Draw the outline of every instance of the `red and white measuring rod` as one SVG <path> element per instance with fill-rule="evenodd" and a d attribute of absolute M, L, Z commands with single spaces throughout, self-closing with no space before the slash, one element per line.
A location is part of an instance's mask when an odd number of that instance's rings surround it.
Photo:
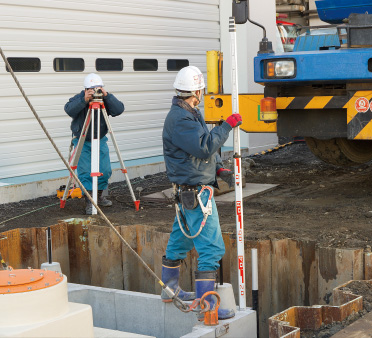
<path fill-rule="evenodd" d="M 236 126 L 233 130 L 234 158 L 235 188 L 236 223 L 237 239 L 238 274 L 239 288 L 239 310 L 246 310 L 246 298 L 245 275 L 244 237 L 243 208 L 242 182 L 241 161 L 240 136 L 240 128 Z M 230 16 L 229 23 L 229 28 L 231 45 L 231 74 L 232 96 L 232 114 L 239 114 L 238 89 L 237 55 L 236 38 L 236 33 L 235 18 Z"/>

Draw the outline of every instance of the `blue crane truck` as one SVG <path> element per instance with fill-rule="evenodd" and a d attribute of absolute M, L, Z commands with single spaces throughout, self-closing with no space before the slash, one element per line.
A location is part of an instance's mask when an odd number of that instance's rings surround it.
<path fill-rule="evenodd" d="M 264 36 L 260 44 L 258 53 L 254 60 L 254 80 L 264 86 L 264 94 L 239 94 L 240 111 L 243 117 L 242 129 L 248 132 L 276 132 L 279 137 L 304 137 L 309 148 L 317 157 L 330 164 L 341 166 L 351 166 L 372 161 L 372 13 L 372 2 L 368 0 L 318 0 L 316 4 L 320 20 L 330 24 L 316 27 L 303 27 L 292 52 L 277 53 L 273 51 L 264 31 Z M 228 96 L 221 93 L 206 94 L 205 114 L 207 121 L 213 123 L 231 113 Z M 249 19 L 249 4 L 245 1 L 233 0 L 233 13 L 237 24 L 249 21 L 260 26 Z"/>

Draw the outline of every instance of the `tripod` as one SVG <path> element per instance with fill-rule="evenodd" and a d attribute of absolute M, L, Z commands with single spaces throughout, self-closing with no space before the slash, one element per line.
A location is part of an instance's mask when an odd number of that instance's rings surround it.
<path fill-rule="evenodd" d="M 91 127 L 91 164 L 92 190 L 92 198 L 96 204 L 98 200 L 98 177 L 103 175 L 99 171 L 100 143 L 100 113 L 104 117 L 109 133 L 121 166 L 121 170 L 125 176 L 136 210 L 138 211 L 140 202 L 135 196 L 122 158 L 108 118 L 107 112 L 102 98 L 103 96 L 102 91 L 98 90 L 93 94 L 93 100 L 89 103 L 89 107 L 87 115 L 85 119 L 82 131 L 71 160 L 71 169 L 76 170 L 77 166 L 83 147 L 89 127 Z M 71 174 L 70 174 L 63 196 L 60 201 L 60 208 L 64 208 L 69 193 L 69 189 L 73 178 Z M 92 214 L 97 214 L 97 210 L 93 205 L 92 210 Z M 97 132 L 95 137 L 95 120 L 97 120 Z"/>

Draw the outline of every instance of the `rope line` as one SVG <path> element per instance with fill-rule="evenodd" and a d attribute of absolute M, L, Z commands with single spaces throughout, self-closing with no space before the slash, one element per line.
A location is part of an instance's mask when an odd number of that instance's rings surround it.
<path fill-rule="evenodd" d="M 102 217 L 106 223 L 115 233 L 119 237 L 121 241 L 132 253 L 143 265 L 148 272 L 153 276 L 162 287 L 162 288 L 167 289 L 165 285 L 161 280 L 150 268 L 146 263 L 137 253 L 126 241 L 105 215 L 102 211 L 94 201 L 80 181 L 77 176 L 63 156 L 38 115 L 28 98 L 14 73 L 12 68 L 5 56 L 1 47 L 0 48 L 0 53 L 7 67 L 17 86 L 28 105 L 36 119 L 57 153 L 70 173 L 78 183 L 90 201 L 94 206 Z M 169 289 L 165 291 L 168 293 Z"/>
<path fill-rule="evenodd" d="M 38 208 L 28 212 L 15 216 L 9 219 L 5 220 L 1 222 L 0 221 L 0 225 L 6 223 L 11 220 L 16 219 L 20 217 L 24 216 L 28 214 L 33 213 L 40 210 L 53 206 L 61 204 L 58 202 L 59 203 L 52 204 L 42 207 Z"/>

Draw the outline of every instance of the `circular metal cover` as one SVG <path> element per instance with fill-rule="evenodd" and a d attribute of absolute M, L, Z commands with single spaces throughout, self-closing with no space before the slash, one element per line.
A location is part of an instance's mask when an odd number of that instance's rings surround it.
<path fill-rule="evenodd" d="M 43 289 L 50 287 L 59 283 L 63 280 L 63 275 L 59 272 L 43 270 L 39 269 L 16 269 L 14 270 L 6 270 L 0 271 L 0 294 L 9 294 L 23 292 L 33 291 Z"/>

